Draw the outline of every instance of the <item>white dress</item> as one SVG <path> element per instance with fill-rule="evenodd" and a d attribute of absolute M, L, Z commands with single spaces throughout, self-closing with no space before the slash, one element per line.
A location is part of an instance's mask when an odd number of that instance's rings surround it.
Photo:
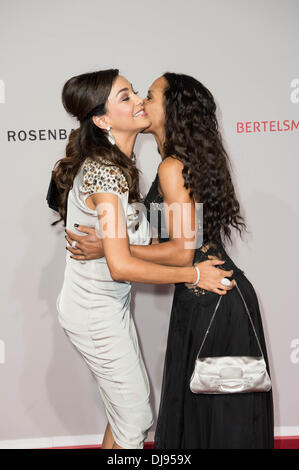
<path fill-rule="evenodd" d="M 104 404 L 107 417 L 116 443 L 124 448 L 141 449 L 148 432 L 153 423 L 153 416 L 149 401 L 150 388 L 146 370 L 140 351 L 134 322 L 130 312 L 131 282 L 119 282 L 112 279 L 105 257 L 83 262 L 70 258 L 71 253 L 66 249 L 66 263 L 63 286 L 57 300 L 58 320 L 68 337 L 82 355 L 95 378 Z M 97 211 L 89 208 L 84 201 L 91 193 L 106 192 L 117 194 L 120 199 L 126 216 L 128 235 L 131 244 L 149 244 L 151 236 L 149 225 L 144 212 L 137 213 L 133 206 L 128 203 L 128 187 L 126 179 L 120 169 L 115 166 L 107 167 L 103 158 L 96 161 L 87 158 L 79 169 L 68 196 L 67 217 L 66 228 L 75 233 L 82 235 L 82 232 L 76 231 L 75 224 L 97 227 Z"/>

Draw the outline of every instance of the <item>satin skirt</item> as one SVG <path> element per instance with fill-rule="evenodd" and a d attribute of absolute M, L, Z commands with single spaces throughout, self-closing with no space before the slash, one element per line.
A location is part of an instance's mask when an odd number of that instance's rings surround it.
<path fill-rule="evenodd" d="M 150 389 L 148 377 L 140 351 L 135 324 L 130 312 L 131 286 L 128 282 L 117 282 L 111 279 L 108 267 L 103 263 L 97 263 L 94 274 L 90 274 L 90 266 L 82 265 L 77 262 L 69 262 L 66 268 L 63 286 L 57 300 L 58 319 L 67 336 L 82 356 L 95 379 L 98 388 L 103 401 L 106 413 L 115 442 L 122 447 L 128 449 L 142 449 L 149 430 L 153 423 L 153 416 L 149 400 Z"/>

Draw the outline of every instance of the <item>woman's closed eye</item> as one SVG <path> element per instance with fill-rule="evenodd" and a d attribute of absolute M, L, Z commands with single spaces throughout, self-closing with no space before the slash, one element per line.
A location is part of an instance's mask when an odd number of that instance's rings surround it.
<path fill-rule="evenodd" d="M 127 95 L 121 100 L 123 101 L 127 101 L 131 98 L 129 97 L 131 96 Z M 138 95 L 139 92 L 137 90 L 136 92 L 133 90 L 132 89 L 133 94 Z"/>

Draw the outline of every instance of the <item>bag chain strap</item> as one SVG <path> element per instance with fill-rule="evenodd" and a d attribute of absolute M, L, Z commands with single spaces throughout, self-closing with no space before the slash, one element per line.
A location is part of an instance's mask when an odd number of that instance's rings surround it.
<path fill-rule="evenodd" d="M 250 314 L 245 301 L 236 281 L 235 280 L 237 289 L 243 301 L 252 327 L 259 347 L 262 357 L 264 358 L 263 352 L 256 331 Z M 198 353 L 197 358 L 198 358 L 205 342 L 210 329 L 210 328 L 215 316 L 222 297 L 222 295 L 220 295 L 220 297 L 218 301 L 208 327 L 201 345 Z"/>

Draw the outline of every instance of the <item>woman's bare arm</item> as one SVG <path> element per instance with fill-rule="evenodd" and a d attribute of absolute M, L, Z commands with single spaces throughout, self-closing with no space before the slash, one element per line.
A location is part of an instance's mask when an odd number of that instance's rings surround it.
<path fill-rule="evenodd" d="M 163 194 L 165 218 L 170 240 L 160 244 L 144 245 L 130 245 L 130 250 L 133 256 L 142 259 L 156 263 L 172 266 L 185 266 L 192 265 L 194 254 L 194 250 L 195 240 L 196 216 L 194 202 L 190 199 L 189 192 L 184 186 L 184 180 L 182 174 L 183 165 L 181 161 L 173 158 L 166 158 L 160 165 L 158 171 L 160 186 Z"/>
<path fill-rule="evenodd" d="M 194 267 L 173 267 L 160 265 L 139 259 L 133 256 L 130 251 L 125 217 L 120 200 L 117 195 L 109 193 L 97 193 L 89 196 L 98 210 L 99 229 L 102 241 L 104 252 L 111 275 L 114 280 L 121 281 L 127 281 L 160 284 L 167 284 L 185 282 L 194 283 L 196 279 L 196 272 Z"/>

